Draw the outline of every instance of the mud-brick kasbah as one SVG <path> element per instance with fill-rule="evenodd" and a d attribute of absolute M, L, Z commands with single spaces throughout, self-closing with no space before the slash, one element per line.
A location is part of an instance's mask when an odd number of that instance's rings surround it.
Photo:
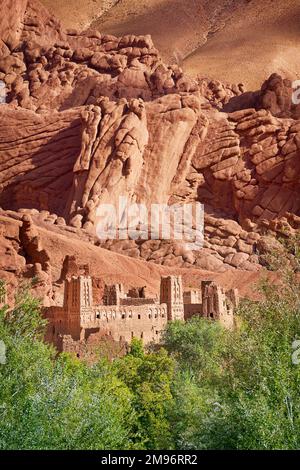
<path fill-rule="evenodd" d="M 46 308 L 44 314 L 48 321 L 46 341 L 54 344 L 59 351 L 72 352 L 79 357 L 88 344 L 95 344 L 99 338 L 109 337 L 113 342 L 128 345 L 133 338 L 141 339 L 144 345 L 159 343 L 163 331 L 169 321 L 179 320 L 184 321 L 189 319 L 193 316 L 207 317 L 221 322 L 226 328 L 232 328 L 234 324 L 234 311 L 239 301 L 238 291 L 234 289 L 227 291 L 212 281 L 202 281 L 201 286 L 197 289 L 184 290 L 181 276 L 173 275 L 161 278 L 159 295 L 154 298 L 147 297 L 146 288 L 131 289 L 126 293 L 123 284 L 104 285 L 101 290 L 99 286 L 103 285 L 100 280 L 90 276 L 88 270 L 83 275 L 73 276 L 65 280 L 63 305 Z M 100 300 L 98 304 L 93 301 L 96 296 L 99 300 L 99 289 L 100 291 Z"/>

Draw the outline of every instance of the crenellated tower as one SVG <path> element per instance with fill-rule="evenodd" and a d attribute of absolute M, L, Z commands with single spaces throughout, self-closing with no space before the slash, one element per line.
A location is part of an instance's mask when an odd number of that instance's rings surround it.
<path fill-rule="evenodd" d="M 81 325 L 84 320 L 85 316 L 90 314 L 91 309 L 93 305 L 93 295 L 92 280 L 90 276 L 81 276 L 77 277 L 73 276 L 70 280 L 65 280 L 65 286 L 64 307 L 66 314 L 68 327 L 71 335 L 76 337 L 80 331 Z"/>
<path fill-rule="evenodd" d="M 160 290 L 160 304 L 164 303 L 167 304 L 167 313 L 169 321 L 178 320 L 184 320 L 184 308 L 183 295 L 182 276 L 169 276 L 167 277 L 162 277 L 161 281 Z"/>
<path fill-rule="evenodd" d="M 234 324 L 234 310 L 238 305 L 239 300 L 237 290 L 233 290 L 226 292 L 223 288 L 212 281 L 202 281 L 202 312 L 203 316 L 216 320 L 220 321 L 224 326 L 231 328 Z"/>

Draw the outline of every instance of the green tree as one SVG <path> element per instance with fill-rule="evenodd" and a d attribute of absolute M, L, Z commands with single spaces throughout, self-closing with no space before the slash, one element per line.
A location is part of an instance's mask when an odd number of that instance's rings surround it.
<path fill-rule="evenodd" d="M 186 324 L 173 324 L 168 326 L 165 337 L 166 348 L 178 359 L 178 372 L 173 384 L 174 407 L 169 415 L 177 448 L 208 449 L 297 449 L 300 445 L 300 400 L 299 396 L 300 378 L 300 366 L 292 364 L 292 342 L 300 336 L 300 286 L 297 278 L 290 272 L 282 273 L 280 282 L 275 285 L 266 280 L 260 287 L 262 296 L 259 302 L 243 301 L 237 314 L 238 326 L 234 331 L 221 331 L 219 326 L 205 320 L 196 319 Z"/>
<path fill-rule="evenodd" d="M 0 449 L 128 449 L 133 447 L 134 428 L 136 427 L 136 416 L 132 404 L 132 394 L 128 387 L 115 375 L 110 365 L 103 362 L 90 367 L 74 358 L 64 354 L 57 358 L 55 350 L 42 342 L 45 323 L 40 314 L 38 304 L 25 291 L 18 296 L 15 308 L 8 310 L 2 308 L 0 318 L 0 339 L 5 343 L 7 355 L 6 364 L 0 365 Z"/>
<path fill-rule="evenodd" d="M 148 449 L 167 449 L 172 448 L 172 444 L 170 424 L 168 420 L 168 411 L 172 404 L 171 384 L 174 376 L 174 362 L 168 355 L 166 350 L 162 349 L 155 353 L 145 354 L 138 341 L 134 340 L 132 344 L 131 352 L 125 357 L 114 362 L 114 367 L 118 377 L 128 386 L 134 397 L 133 404 L 136 413 L 138 417 L 138 423 L 136 432 L 141 438 L 144 443 L 144 447 Z"/>

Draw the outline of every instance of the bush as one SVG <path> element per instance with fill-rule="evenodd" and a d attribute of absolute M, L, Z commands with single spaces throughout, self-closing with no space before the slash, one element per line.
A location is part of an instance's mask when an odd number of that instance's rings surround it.
<path fill-rule="evenodd" d="M 174 423 L 175 440 L 177 448 L 206 449 L 297 449 L 300 445 L 300 400 L 299 396 L 300 376 L 300 367 L 292 364 L 292 343 L 300 334 L 299 285 L 294 276 L 282 278 L 282 283 L 276 286 L 265 282 L 260 287 L 264 297 L 260 302 L 244 301 L 237 313 L 239 327 L 234 331 L 222 331 L 221 327 L 203 319 L 195 319 L 185 324 L 169 324 L 165 336 L 167 350 L 178 360 L 178 373 L 173 388 L 175 404 L 171 418 Z"/>
<path fill-rule="evenodd" d="M 0 318 L 0 339 L 5 342 L 7 357 L 6 364 L 0 366 L 0 449 L 128 449 L 133 447 L 133 428 L 135 424 L 135 413 L 131 405 L 132 395 L 128 387 L 117 378 L 108 364 L 102 363 L 90 367 L 65 354 L 56 359 L 56 353 L 51 347 L 43 343 L 42 339 L 45 323 L 40 316 L 38 304 L 26 293 L 17 299 L 17 306 L 10 312 L 2 308 Z"/>
<path fill-rule="evenodd" d="M 277 285 L 264 281 L 260 287 L 262 296 L 259 302 L 243 301 L 237 313 L 235 330 L 226 330 L 218 323 L 207 319 L 195 318 L 186 323 L 178 322 L 169 323 L 163 337 L 163 348 L 147 354 L 139 340 L 133 339 L 129 354 L 112 362 L 102 360 L 92 367 L 67 354 L 57 355 L 53 348 L 43 343 L 45 321 L 41 318 L 39 305 L 23 288 L 17 297 L 14 309 L 0 309 L 0 338 L 6 345 L 7 364 L 0 364 L 0 449 L 177 449 L 181 450 L 208 449 L 298 449 L 300 445 L 300 366 L 292 363 L 293 341 L 300 338 L 300 285 L 293 272 L 283 269 Z"/>

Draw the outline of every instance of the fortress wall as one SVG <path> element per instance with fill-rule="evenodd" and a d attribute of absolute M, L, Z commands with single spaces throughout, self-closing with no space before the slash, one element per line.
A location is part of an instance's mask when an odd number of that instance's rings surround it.
<path fill-rule="evenodd" d="M 160 338 L 161 332 L 167 324 L 167 305 L 152 305 L 144 306 L 123 306 L 117 307 L 115 306 L 95 307 L 81 319 L 81 326 L 85 331 L 85 336 L 88 337 L 90 333 L 94 333 L 95 329 L 102 331 L 111 336 L 116 341 L 125 341 L 129 342 L 135 337 L 143 340 L 145 345 L 153 341 L 157 342 Z"/>
<path fill-rule="evenodd" d="M 63 327 L 66 322 L 66 316 L 65 311 L 63 307 L 49 307 L 43 311 L 43 316 L 48 322 L 46 329 L 45 338 L 45 342 L 57 344 L 57 340 L 58 332 L 60 333 L 64 328 Z"/>
<path fill-rule="evenodd" d="M 75 355 L 79 358 L 84 358 L 88 363 L 92 364 L 99 360 L 99 354 L 104 357 L 111 359 L 123 356 L 128 352 L 128 345 L 124 342 L 116 342 L 109 336 L 102 332 L 96 332 L 98 333 L 91 334 L 88 339 L 75 340 L 69 335 L 61 335 L 59 338 L 56 346 L 58 351 L 70 353 Z"/>
<path fill-rule="evenodd" d="M 232 329 L 234 326 L 234 315 L 232 307 L 231 309 L 230 307 L 226 313 L 225 312 L 221 315 L 220 315 L 218 319 L 222 325 L 226 327 L 228 329 Z"/>
<path fill-rule="evenodd" d="M 184 304 L 184 319 L 187 320 L 194 316 L 203 316 L 202 304 Z"/>
<path fill-rule="evenodd" d="M 120 305 L 123 306 L 138 306 L 142 305 L 143 306 L 151 304 L 157 304 L 157 299 L 153 298 L 123 298 L 125 299 L 120 299 Z"/>
<path fill-rule="evenodd" d="M 201 304 L 202 302 L 202 294 L 201 290 L 195 289 L 187 291 L 186 290 L 183 294 L 183 298 L 184 304 Z"/>
<path fill-rule="evenodd" d="M 68 313 L 65 307 L 58 307 L 54 306 L 46 309 L 44 313 L 44 318 L 49 321 L 46 330 L 45 338 L 46 342 L 54 343 L 57 347 L 58 336 L 61 335 L 67 334 L 71 335 L 74 339 L 80 339 L 80 321 L 79 312 L 76 312 L 75 310 Z"/>

